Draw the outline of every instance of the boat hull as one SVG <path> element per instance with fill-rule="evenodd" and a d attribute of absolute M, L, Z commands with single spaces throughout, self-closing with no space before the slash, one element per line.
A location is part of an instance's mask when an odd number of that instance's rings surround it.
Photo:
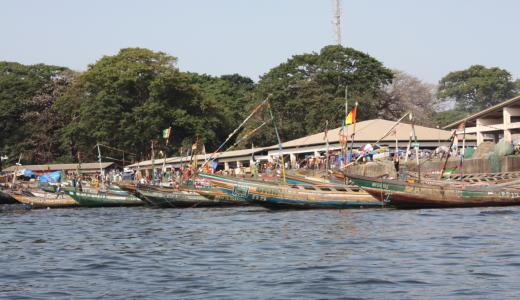
<path fill-rule="evenodd" d="M 129 206 L 141 206 L 146 204 L 138 198 L 132 195 L 124 196 L 101 194 L 96 194 L 83 192 L 69 191 L 68 194 L 71 197 L 82 206 L 93 207 L 106 207 Z"/>
<path fill-rule="evenodd" d="M 0 204 L 15 204 L 20 203 L 14 199 L 10 194 L 2 191 L 0 191 Z"/>
<path fill-rule="evenodd" d="M 497 186 L 489 185 L 473 186 L 469 185 L 463 186 L 450 186 L 450 183 L 440 184 L 433 184 L 411 183 L 403 182 L 396 180 L 380 179 L 353 175 L 349 176 L 352 181 L 373 196 L 386 203 L 395 207 L 404 209 L 427 208 L 473 207 L 500 206 L 505 206 L 520 205 L 520 192 L 518 189 L 505 186 Z"/>
<path fill-rule="evenodd" d="M 31 196 L 23 194 L 17 194 L 13 193 L 11 195 L 14 199 L 20 203 L 24 204 L 36 209 L 41 208 L 39 209 L 54 208 L 68 208 L 77 207 L 80 205 L 70 197 L 66 196 L 61 197 L 57 198 L 55 194 L 49 194 L 48 197 L 41 197 Z"/>
<path fill-rule="evenodd" d="M 223 193 L 216 191 L 208 191 L 193 189 L 182 189 L 178 190 L 159 188 L 154 189 L 146 188 L 138 188 L 135 193 L 148 204 L 155 207 L 166 208 L 178 208 L 201 207 L 219 207 L 243 205 L 248 204 L 243 201 L 238 201 L 229 197 Z"/>
<path fill-rule="evenodd" d="M 372 207 L 381 207 L 383 203 L 365 192 L 343 191 L 330 191 L 326 192 L 314 190 L 310 186 L 306 186 L 298 188 L 291 186 L 276 186 L 246 181 L 242 181 L 225 177 L 207 174 L 199 175 L 209 180 L 212 185 L 234 198 L 250 202 L 271 209 L 314 209 L 318 208 L 329 209 Z"/>

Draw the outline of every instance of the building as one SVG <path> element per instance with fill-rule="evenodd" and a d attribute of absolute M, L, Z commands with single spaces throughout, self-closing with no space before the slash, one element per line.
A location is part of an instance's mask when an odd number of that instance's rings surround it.
<path fill-rule="evenodd" d="M 307 157 L 322 157 L 326 151 L 337 151 L 341 149 L 340 143 L 341 127 L 327 131 L 327 139 L 324 132 L 315 134 L 282 143 L 282 152 L 277 145 L 259 148 L 229 151 L 216 155 L 216 164 L 219 170 L 227 170 L 250 166 L 254 156 L 255 161 L 266 163 L 274 160 L 282 154 L 289 157 L 289 161 L 293 164 Z M 404 149 L 409 145 L 412 128 L 411 124 L 401 123 L 397 124 L 393 121 L 374 119 L 356 123 L 356 132 L 353 145 L 355 149 L 363 145 L 377 143 L 381 146 L 387 146 L 394 149 L 397 142 L 397 147 Z M 153 166 L 151 160 L 144 161 L 130 165 L 129 168 L 140 171 L 142 176 L 150 176 L 152 169 L 160 170 L 164 167 L 167 171 L 177 169 L 193 160 L 197 159 L 199 167 L 206 160 L 210 158 L 210 154 L 193 157 L 176 157 L 153 160 Z M 441 145 L 449 145 L 449 140 L 452 135 L 451 131 L 415 125 L 415 131 L 420 149 L 434 149 Z M 466 135 L 466 146 L 475 146 L 476 142 L 475 135 Z M 354 129 L 354 125 L 348 125 L 345 131 L 349 137 L 348 142 L 351 147 L 350 136 Z"/>
<path fill-rule="evenodd" d="M 206 161 L 214 158 L 218 169 L 226 170 L 250 166 L 253 159 L 257 160 L 266 159 L 266 157 L 261 155 L 264 151 L 264 148 L 255 148 L 253 149 L 248 149 L 228 151 L 221 153 L 217 153 L 214 157 L 210 154 L 204 155 L 200 154 L 193 157 L 175 157 L 142 161 L 128 166 L 127 167 L 133 170 L 140 172 L 142 176 L 150 176 L 152 173 L 152 169 L 161 170 L 163 168 L 167 171 L 180 169 L 184 165 L 188 165 L 197 160 L 197 163 L 200 167 Z"/>
<path fill-rule="evenodd" d="M 461 123 L 465 123 L 465 133 L 476 134 L 477 144 L 478 145 L 487 140 L 497 142 L 503 138 L 510 143 L 516 140 L 520 139 L 520 96 L 518 96 L 476 113 L 443 127 L 443 129 L 456 129 Z M 462 132 L 460 129 L 458 133 Z"/>
<path fill-rule="evenodd" d="M 36 175 L 41 175 L 48 172 L 58 171 L 62 171 L 64 174 L 73 173 L 79 169 L 81 173 L 95 174 L 101 172 L 101 169 L 106 174 L 109 170 L 115 167 L 113 162 L 97 162 L 93 163 L 69 164 L 56 164 L 34 165 L 11 166 L 2 170 L 5 172 L 10 173 L 16 170 L 27 169 L 32 171 Z"/>
<path fill-rule="evenodd" d="M 356 126 L 353 147 L 358 148 L 366 144 L 372 144 L 376 143 L 381 146 L 386 146 L 392 148 L 398 147 L 404 149 L 408 146 L 412 132 L 412 124 L 400 123 L 393 128 L 397 122 L 380 119 L 374 119 L 358 122 Z M 327 135 L 322 132 L 282 143 L 282 154 L 290 156 L 291 161 L 296 161 L 307 155 L 319 156 L 327 151 L 327 147 L 331 151 L 341 149 L 340 142 L 341 127 L 327 131 Z M 420 148 L 433 150 L 441 145 L 449 145 L 450 138 L 452 135 L 451 131 L 415 125 L 415 132 Z M 268 157 L 278 156 L 280 152 L 277 145 L 265 148 Z M 351 135 L 354 130 L 354 125 L 348 125 L 345 131 L 348 138 L 349 148 L 352 144 Z M 476 146 L 476 140 L 474 135 L 466 135 L 466 146 Z M 327 146 L 327 138 L 330 145 Z"/>

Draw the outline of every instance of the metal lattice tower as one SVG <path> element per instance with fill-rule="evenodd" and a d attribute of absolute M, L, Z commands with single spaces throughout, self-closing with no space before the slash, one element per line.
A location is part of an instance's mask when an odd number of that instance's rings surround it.
<path fill-rule="evenodd" d="M 333 23 L 334 25 L 336 37 L 336 42 L 337 46 L 342 44 L 341 25 L 341 0 L 334 0 L 335 4 L 335 11 Z"/>

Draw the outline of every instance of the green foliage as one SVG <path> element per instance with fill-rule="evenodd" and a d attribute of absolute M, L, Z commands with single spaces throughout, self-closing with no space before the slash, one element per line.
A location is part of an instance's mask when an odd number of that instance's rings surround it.
<path fill-rule="evenodd" d="M 0 62 L 0 153 L 11 158 L 10 164 L 23 152 L 23 163 L 45 163 L 55 161 L 75 161 L 80 153 L 83 161 L 96 159 L 95 144 L 99 143 L 137 154 L 136 159 L 149 158 L 151 140 L 157 141 L 156 149 L 166 150 L 166 155 L 178 155 L 180 148 L 188 149 L 197 138 L 210 151 L 220 145 L 257 104 L 268 96 L 283 141 L 300 137 L 324 130 L 325 120 L 329 120 L 329 129 L 341 126 L 345 112 L 345 87 L 348 87 L 349 110 L 359 101 L 357 120 L 375 118 L 396 119 L 406 111 L 412 111 L 421 124 L 443 126 L 462 118 L 469 113 L 495 104 L 520 93 L 520 80 L 512 81 L 509 73 L 505 70 L 475 66 L 463 71 L 450 73 L 441 80 L 438 92 L 442 101 L 456 101 L 456 108 L 434 114 L 433 106 L 437 104 L 432 87 L 409 75 L 398 71 L 394 73 L 370 56 L 350 48 L 335 45 L 323 47 L 320 52 L 296 55 L 267 72 L 257 85 L 249 78 L 234 74 L 217 77 L 204 74 L 181 72 L 176 67 L 176 58 L 167 54 L 140 48 L 121 49 L 118 54 L 101 58 L 80 75 L 66 68 L 41 64 L 28 66 L 10 62 Z M 268 110 L 264 110 L 253 118 L 245 130 L 250 130 L 265 121 L 269 124 L 253 136 L 255 146 L 269 145 L 277 143 Z M 171 126 L 172 132 L 168 147 L 161 135 L 161 130 Z"/>
<path fill-rule="evenodd" d="M 166 155 L 177 154 L 181 147 L 190 147 L 197 137 L 211 150 L 232 130 L 234 115 L 230 110 L 240 104 L 235 103 L 235 97 L 242 94 L 248 82 L 246 78 L 230 76 L 230 80 L 180 72 L 175 66 L 176 58 L 161 52 L 154 52 L 147 49 L 129 48 L 121 50 L 117 55 L 103 57 L 82 74 L 64 97 L 56 104 L 56 108 L 68 117 L 68 123 L 60 132 L 64 148 L 71 158 L 75 158 L 78 151 L 82 153 L 82 157 L 93 159 L 95 154 L 91 148 L 97 143 L 105 144 L 135 153 L 141 158 L 150 153 L 150 140 L 159 140 L 158 148 L 166 148 L 165 142 L 161 137 L 162 129 L 171 127 L 172 131 Z M 238 86 L 231 85 L 236 81 Z"/>
<path fill-rule="evenodd" d="M 514 87 L 515 91 L 513 92 L 517 95 L 520 95 L 520 79 L 517 79 L 514 83 Z"/>
<path fill-rule="evenodd" d="M 52 66 L 41 64 L 27 66 L 12 62 L 0 62 L 0 129 L 0 152 L 12 158 L 11 163 L 23 152 L 24 161 L 31 163 L 52 160 L 57 147 L 54 139 L 50 138 L 52 132 L 58 125 L 57 116 L 51 108 L 53 103 L 68 84 L 69 70 L 63 67 Z"/>
<path fill-rule="evenodd" d="M 475 112 L 497 104 L 512 97 L 515 93 L 511 75 L 508 71 L 495 67 L 489 68 L 479 65 L 474 65 L 467 69 L 462 71 L 451 72 L 440 80 L 438 90 L 438 98 L 441 100 L 455 100 L 457 109 L 471 112 Z"/>
<path fill-rule="evenodd" d="M 270 99 L 283 140 L 293 139 L 324 130 L 325 119 L 330 121 L 330 128 L 340 126 L 345 114 L 345 87 L 348 86 L 349 101 L 350 109 L 357 100 L 359 102 L 358 119 L 366 119 L 376 116 L 377 96 L 381 87 L 391 82 L 393 74 L 378 61 L 368 55 L 350 48 L 335 45 L 325 47 L 318 53 L 296 55 L 287 61 L 272 69 L 262 77 L 258 85 L 257 92 L 260 98 L 264 98 L 271 94 Z M 277 142 L 273 133 L 269 132 L 257 136 L 256 141 L 264 145 Z"/>
<path fill-rule="evenodd" d="M 438 125 L 441 127 L 452 123 L 461 119 L 465 117 L 469 114 L 468 112 L 455 109 L 451 109 L 453 110 L 448 110 L 436 113 L 433 119 L 433 123 Z"/>

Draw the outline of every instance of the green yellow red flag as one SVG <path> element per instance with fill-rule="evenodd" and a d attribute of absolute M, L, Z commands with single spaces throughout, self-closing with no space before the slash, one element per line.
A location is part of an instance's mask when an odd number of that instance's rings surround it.
<path fill-rule="evenodd" d="M 346 117 L 345 120 L 345 124 L 347 125 L 356 123 L 356 110 L 358 110 L 354 107 L 349 113 Z"/>

